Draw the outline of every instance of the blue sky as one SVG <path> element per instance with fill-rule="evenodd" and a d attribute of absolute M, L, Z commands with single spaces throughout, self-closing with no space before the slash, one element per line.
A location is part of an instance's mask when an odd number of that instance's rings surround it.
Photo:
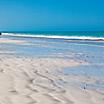
<path fill-rule="evenodd" d="M 103 30 L 104 32 L 104 0 L 0 0 L 0 31 L 92 31 Z"/>

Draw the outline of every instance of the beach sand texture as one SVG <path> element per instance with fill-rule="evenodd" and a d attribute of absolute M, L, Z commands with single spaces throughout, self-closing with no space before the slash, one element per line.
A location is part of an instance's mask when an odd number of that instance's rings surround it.
<path fill-rule="evenodd" d="M 81 64 L 77 62 L 75 62 L 72 60 L 59 59 L 43 58 L 27 58 L 23 57 L 19 58 L 15 57 L 2 57 L 4 56 L 0 57 L 0 103 L 3 104 L 103 104 L 104 102 L 104 92 L 102 92 L 102 94 L 96 91 L 92 90 L 86 90 L 75 87 L 67 86 L 66 88 L 65 86 L 63 87 L 57 84 L 56 81 L 60 80 L 64 80 L 64 76 L 54 76 L 56 75 L 52 74 L 53 70 L 59 70 L 63 68 L 63 67 L 67 67 L 79 65 Z"/>

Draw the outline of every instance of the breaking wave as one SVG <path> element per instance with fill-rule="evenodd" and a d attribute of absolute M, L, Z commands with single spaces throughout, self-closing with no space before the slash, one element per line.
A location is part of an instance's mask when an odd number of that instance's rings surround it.
<path fill-rule="evenodd" d="M 25 37 L 38 38 L 46 38 L 59 39 L 63 39 L 76 40 L 104 40 L 104 37 L 100 37 L 90 36 L 71 36 L 57 35 L 46 35 L 42 34 L 44 35 L 40 34 L 30 34 L 16 33 L 2 33 L 2 35 L 7 36 L 12 36 L 21 37 Z"/>

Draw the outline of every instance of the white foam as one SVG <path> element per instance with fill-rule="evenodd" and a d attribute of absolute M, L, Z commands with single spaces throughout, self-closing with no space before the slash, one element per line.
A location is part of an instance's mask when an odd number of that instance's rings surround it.
<path fill-rule="evenodd" d="M 29 34 L 25 34 L 13 33 L 2 33 L 2 35 L 9 36 L 14 36 L 18 37 L 16 36 L 21 37 L 26 37 L 39 38 L 47 38 L 60 39 L 67 39 L 80 40 L 104 40 L 104 37 L 100 37 L 86 36 L 66 36 L 52 35 L 47 35 L 33 34 L 35 35 L 31 34 L 33 35 Z"/>

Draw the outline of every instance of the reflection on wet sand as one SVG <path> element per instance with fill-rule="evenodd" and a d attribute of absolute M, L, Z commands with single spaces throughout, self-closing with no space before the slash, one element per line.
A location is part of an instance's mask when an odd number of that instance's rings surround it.
<path fill-rule="evenodd" d="M 3 104 L 58 104 L 103 104 L 104 102 L 104 68 L 104 58 L 103 54 L 104 54 L 102 50 L 104 50 L 103 48 L 95 47 L 94 48 L 95 51 L 92 50 L 92 45 L 91 47 L 89 46 L 77 45 L 73 43 L 67 42 L 60 40 L 60 41 L 48 39 L 44 40 L 40 39 L 26 39 L 14 38 L 10 38 L 6 39 L 2 37 L 0 40 L 1 40 L 0 45 L 0 103 Z"/>

